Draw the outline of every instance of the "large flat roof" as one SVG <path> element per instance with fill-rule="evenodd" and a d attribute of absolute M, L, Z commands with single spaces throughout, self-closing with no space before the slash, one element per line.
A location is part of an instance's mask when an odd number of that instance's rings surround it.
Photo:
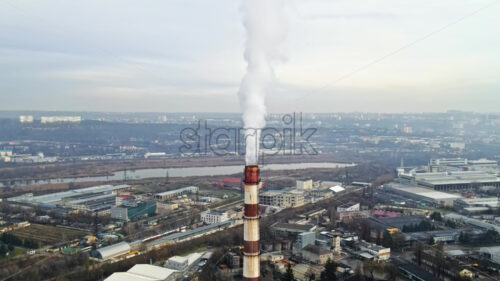
<path fill-rule="evenodd" d="M 432 189 L 421 187 L 411 185 L 391 184 L 390 183 L 390 187 L 399 191 L 405 192 L 436 200 L 452 199 L 452 200 L 456 199 L 460 199 L 464 197 L 457 195 L 444 192 L 436 191 Z"/>

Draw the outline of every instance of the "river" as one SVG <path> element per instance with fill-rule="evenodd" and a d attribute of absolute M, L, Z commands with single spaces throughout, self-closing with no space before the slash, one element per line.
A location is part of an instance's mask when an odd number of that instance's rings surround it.
<path fill-rule="evenodd" d="M 211 176 L 228 175 L 242 173 L 244 167 L 240 165 L 231 165 L 229 166 L 201 167 L 169 168 L 163 168 L 145 169 L 118 171 L 110 176 L 100 176 L 72 178 L 59 178 L 40 180 L 19 180 L 10 185 L 12 187 L 18 187 L 30 185 L 37 185 L 61 183 L 79 182 L 108 181 L 123 180 L 128 179 L 130 180 L 166 177 L 167 173 L 169 177 Z M 319 162 L 317 163 L 301 163 L 279 164 L 268 164 L 260 168 L 264 171 L 271 170 L 292 170 L 314 168 L 341 168 L 356 165 L 354 164 Z M 0 187 L 6 187 L 5 183 L 0 183 Z"/>

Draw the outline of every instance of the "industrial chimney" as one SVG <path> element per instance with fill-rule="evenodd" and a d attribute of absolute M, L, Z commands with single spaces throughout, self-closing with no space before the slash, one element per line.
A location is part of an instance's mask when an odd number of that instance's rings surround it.
<path fill-rule="evenodd" d="M 244 256 L 243 261 L 243 281 L 260 281 L 260 261 L 259 254 L 260 256 L 259 242 L 260 238 L 259 231 L 259 220 L 258 197 L 258 187 L 260 179 L 259 176 L 259 167 L 256 165 L 245 166 L 244 176 L 245 192 L 245 197 L 244 201 L 245 205 L 244 210 L 244 248 L 243 252 Z"/>

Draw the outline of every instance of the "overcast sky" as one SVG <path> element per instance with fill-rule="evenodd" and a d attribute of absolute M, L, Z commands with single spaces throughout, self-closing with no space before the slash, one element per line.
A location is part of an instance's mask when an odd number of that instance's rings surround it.
<path fill-rule="evenodd" d="M 50 0 L 0 0 L 0 110 L 83 110 L 87 111 L 240 112 L 237 91 L 245 70 L 243 54 L 245 35 L 241 20 L 240 2 L 236 0 L 146 0 L 137 1 L 115 0 L 60 1 Z M 337 111 L 412 112 L 443 111 L 453 109 L 500 113 L 500 1 L 488 0 L 291 0 L 287 12 L 289 16 L 289 35 L 286 44 L 286 61 L 276 66 L 277 83 L 268 97 L 269 112 L 333 112 Z"/>

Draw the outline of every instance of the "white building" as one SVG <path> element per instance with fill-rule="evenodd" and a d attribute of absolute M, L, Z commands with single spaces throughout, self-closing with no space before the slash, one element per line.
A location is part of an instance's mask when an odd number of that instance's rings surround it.
<path fill-rule="evenodd" d="M 12 150 L 1 150 L 0 148 L 0 161 L 5 162 L 11 162 L 12 160 Z"/>
<path fill-rule="evenodd" d="M 173 269 L 175 270 L 184 271 L 188 269 L 194 264 L 200 260 L 200 259 L 203 255 L 203 253 L 192 253 L 192 254 L 185 256 L 174 256 L 168 259 L 166 263 L 167 268 Z"/>
<path fill-rule="evenodd" d="M 81 116 L 42 116 L 41 118 L 41 122 L 42 124 L 55 123 L 80 123 L 82 120 Z"/>
<path fill-rule="evenodd" d="M 262 205 L 275 206 L 285 208 L 292 207 L 296 207 L 304 205 L 305 201 L 304 196 L 304 192 L 299 190 L 272 190 L 274 191 L 269 191 L 259 194 L 259 203 Z"/>
<path fill-rule="evenodd" d="M 98 249 L 97 250 L 97 258 L 104 260 L 110 259 L 117 256 L 122 255 L 129 253 L 131 248 L 129 244 L 125 242 L 121 242 L 116 244 Z"/>
<path fill-rule="evenodd" d="M 172 281 L 177 279 L 181 275 L 178 271 L 153 265 L 145 264 L 137 264 L 125 272 L 120 272 L 114 273 L 110 276 L 103 281 Z"/>
<path fill-rule="evenodd" d="M 379 260 L 388 260 L 390 257 L 390 252 L 391 254 L 390 248 L 386 248 L 378 245 L 365 242 L 361 242 L 359 246 L 360 251 L 369 253 L 372 256 Z"/>
<path fill-rule="evenodd" d="M 337 211 L 338 213 L 347 212 L 355 212 L 360 210 L 360 204 L 358 203 L 348 202 L 350 203 L 346 203 L 337 207 Z"/>
<path fill-rule="evenodd" d="M 304 179 L 300 180 L 297 180 L 296 183 L 296 188 L 299 190 L 304 191 L 309 191 L 313 189 L 313 183 L 312 179 Z"/>
<path fill-rule="evenodd" d="M 169 199 L 186 194 L 191 193 L 195 193 L 199 191 L 199 188 L 195 186 L 188 186 L 190 187 L 185 187 L 160 193 L 155 194 L 155 199 L 161 200 L 165 200 Z"/>
<path fill-rule="evenodd" d="M 492 247 L 484 247 L 480 248 L 479 253 L 483 256 L 485 257 L 492 262 L 498 264 L 500 264 L 500 246 L 496 246 Z"/>
<path fill-rule="evenodd" d="M 222 212 L 212 211 L 208 210 L 201 213 L 201 220 L 207 224 L 211 224 L 216 223 L 227 221 L 229 220 L 228 213 L 226 212 Z"/>
<path fill-rule="evenodd" d="M 19 117 L 20 123 L 33 123 L 34 121 L 34 119 L 32 115 L 20 115 Z"/>

